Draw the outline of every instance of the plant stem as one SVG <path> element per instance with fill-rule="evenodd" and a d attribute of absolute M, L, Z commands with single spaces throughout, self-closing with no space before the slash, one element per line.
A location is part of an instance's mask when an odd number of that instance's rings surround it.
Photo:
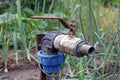
<path fill-rule="evenodd" d="M 92 12 L 91 0 L 89 0 L 89 21 L 90 27 L 89 25 L 90 29 L 89 28 L 90 36 L 90 42 L 93 46 L 93 35 L 92 22 L 92 15 L 91 10 Z"/>

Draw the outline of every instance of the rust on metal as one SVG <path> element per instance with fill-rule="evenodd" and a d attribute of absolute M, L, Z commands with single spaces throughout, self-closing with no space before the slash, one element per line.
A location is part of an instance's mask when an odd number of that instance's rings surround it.
<path fill-rule="evenodd" d="M 76 28 L 75 25 L 69 24 L 62 18 L 58 17 L 54 17 L 42 16 L 33 16 L 30 18 L 35 19 L 45 19 L 58 20 L 62 23 L 64 27 L 70 29 L 70 35 L 72 32 L 72 35 L 75 35 Z"/>
<path fill-rule="evenodd" d="M 75 37 L 75 36 L 71 38 L 71 37 L 67 35 L 63 37 L 60 43 L 60 47 L 59 45 L 60 49 L 60 51 L 62 51 L 66 53 L 68 53 L 75 56 L 76 55 L 74 51 L 74 49 L 76 45 L 77 42 L 81 40 L 80 38 Z"/>
<path fill-rule="evenodd" d="M 40 44 L 41 40 L 44 36 L 46 34 L 37 34 L 36 39 L 37 37 L 37 49 L 38 51 L 42 49 L 41 48 Z M 42 72 L 41 68 L 42 70 L 41 65 L 39 65 L 40 69 L 40 80 L 46 80 L 46 74 Z"/>
<path fill-rule="evenodd" d="M 41 40 L 44 36 L 46 34 L 37 34 L 37 49 L 40 50 L 41 50 L 41 43 L 40 45 Z"/>

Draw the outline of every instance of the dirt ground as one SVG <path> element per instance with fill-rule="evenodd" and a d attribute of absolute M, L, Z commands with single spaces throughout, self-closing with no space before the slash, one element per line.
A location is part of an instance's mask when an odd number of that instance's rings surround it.
<path fill-rule="evenodd" d="M 39 71 L 40 73 L 39 69 L 38 64 L 34 61 L 29 62 L 28 60 L 20 60 L 18 65 L 14 63 L 16 62 L 12 59 L 11 59 L 7 62 L 9 63 L 8 66 L 8 72 L 6 73 L 3 71 L 0 72 L 0 76 L 3 76 L 2 80 L 39 80 L 40 78 Z M 4 67 L 4 62 L 2 61 L 0 61 L 0 68 L 4 68 L 3 65 Z"/>
<path fill-rule="evenodd" d="M 0 78 L 0 80 L 35 80 L 40 80 L 40 71 L 38 65 L 38 63 L 33 60 L 30 62 L 26 59 L 21 59 L 19 60 L 19 64 L 17 65 L 14 59 L 13 57 L 13 59 L 9 59 L 8 62 L 7 69 L 8 67 L 8 71 L 6 74 L 4 71 L 4 62 L 1 58 L 0 61 L 0 69 L 3 69 L 3 71 L 0 71 L 0 77 L 2 76 L 2 79 Z M 113 70 L 114 64 L 110 64 L 108 70 L 108 72 Z M 119 71 L 120 67 L 120 66 L 117 66 L 116 71 L 117 73 Z M 102 71 L 102 67 L 99 71 L 102 73 L 103 69 Z M 119 76 L 117 80 L 120 80 L 120 76 Z M 67 69 L 65 68 L 64 74 L 65 73 Z M 110 80 L 112 79 L 107 79 Z M 34 51 L 33 53 L 35 53 Z M 98 65 L 101 63 L 97 62 L 100 63 Z"/>
<path fill-rule="evenodd" d="M 21 70 L 11 71 L 7 73 L 1 73 L 0 75 L 3 76 L 2 80 L 7 80 L 5 79 L 12 80 L 40 80 L 39 71 L 39 69 L 37 68 L 33 69 L 25 69 Z"/>
<path fill-rule="evenodd" d="M 3 76 L 2 79 L 0 79 L 1 80 L 40 80 L 40 70 L 37 63 L 34 61 L 29 62 L 28 60 L 20 60 L 18 65 L 16 65 L 14 60 L 12 59 L 11 59 L 7 62 L 9 63 L 8 66 L 8 71 L 9 69 L 8 73 L 6 73 L 3 71 L 0 72 L 0 76 Z M 3 66 L 4 62 L 0 60 L 0 68 L 3 68 L 4 64 Z M 120 80 L 120 78 L 119 76 L 117 80 Z M 113 67 L 109 68 L 112 69 L 112 68 Z M 116 69 L 119 70 L 119 69 L 120 68 Z M 110 80 L 112 79 L 107 79 Z M 65 70 L 67 70 L 66 68 Z"/>

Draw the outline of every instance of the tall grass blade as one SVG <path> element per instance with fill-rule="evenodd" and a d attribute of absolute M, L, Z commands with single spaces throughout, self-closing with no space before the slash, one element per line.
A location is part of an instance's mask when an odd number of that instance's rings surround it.
<path fill-rule="evenodd" d="M 43 0 L 43 5 L 42 14 L 46 13 L 45 12 L 46 0 Z"/>
<path fill-rule="evenodd" d="M 92 21 L 92 5 L 91 7 L 92 3 L 91 5 L 91 0 L 89 0 L 89 25 L 90 29 L 89 27 L 90 37 L 90 42 L 93 46 L 93 34 Z"/>
<path fill-rule="evenodd" d="M 55 0 L 52 0 L 48 13 L 51 13 L 52 9 L 54 5 Z"/>
<path fill-rule="evenodd" d="M 20 35 L 20 39 L 27 54 L 27 58 L 30 62 L 31 61 L 30 57 L 29 53 L 30 54 L 28 49 L 27 48 L 27 44 L 26 37 L 25 28 L 23 24 L 22 26 L 22 21 L 21 16 L 22 18 L 21 14 L 22 16 L 21 12 L 22 14 L 21 9 L 21 1 L 19 0 L 17 0 L 17 5 L 18 3 L 17 8 L 18 20 L 17 19 L 18 23 L 18 24 L 20 31 L 19 29 Z"/>
<path fill-rule="evenodd" d="M 80 25 L 83 35 L 84 38 L 82 39 L 86 40 L 85 34 L 83 26 L 82 17 L 82 7 L 83 5 L 82 0 L 79 2 L 81 2 L 80 11 L 79 10 L 80 21 Z"/>
<path fill-rule="evenodd" d="M 70 55 L 69 57 L 72 64 L 75 69 L 76 73 L 78 73 L 79 69 L 74 61 Z M 83 77 L 79 74 L 77 74 L 77 76 L 79 80 L 84 80 L 82 79 Z M 82 65 L 82 64 L 81 63 L 81 65 Z"/>
<path fill-rule="evenodd" d="M 96 31 L 98 35 L 100 35 L 98 22 L 94 13 L 92 9 L 91 12 L 93 19 L 95 23 Z"/>
<path fill-rule="evenodd" d="M 17 44 L 17 33 L 15 33 L 17 32 L 13 33 L 13 40 L 14 50 L 16 57 L 16 64 L 18 64 L 18 57 Z"/>
<path fill-rule="evenodd" d="M 97 37 L 100 43 L 101 45 L 102 43 L 102 45 L 105 49 L 105 45 L 99 34 L 96 32 L 95 33 L 95 34 Z"/>

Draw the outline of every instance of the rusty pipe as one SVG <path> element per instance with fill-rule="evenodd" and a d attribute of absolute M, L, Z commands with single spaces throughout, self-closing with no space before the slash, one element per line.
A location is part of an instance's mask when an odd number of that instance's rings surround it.
<path fill-rule="evenodd" d="M 73 29 L 63 18 L 57 17 L 50 17 L 46 16 L 48 17 L 44 16 L 31 16 L 32 19 L 49 19 L 54 20 L 58 20 L 63 24 L 65 28 L 72 29 Z"/>
<path fill-rule="evenodd" d="M 61 23 L 65 28 L 70 29 L 70 32 L 72 32 L 72 35 L 75 35 L 76 28 L 75 25 L 70 24 L 66 22 L 63 18 L 58 17 L 54 17 L 44 16 L 31 16 L 32 19 L 41 19 L 54 20 L 59 20 Z"/>

